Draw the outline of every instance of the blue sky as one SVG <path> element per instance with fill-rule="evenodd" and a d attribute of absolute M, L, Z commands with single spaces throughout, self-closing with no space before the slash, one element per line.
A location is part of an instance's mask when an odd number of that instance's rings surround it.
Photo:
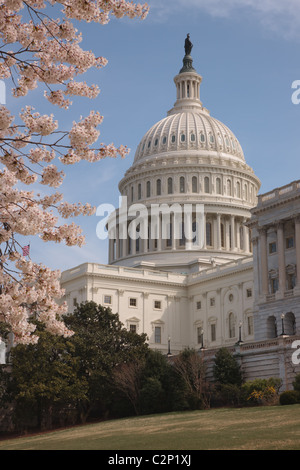
<path fill-rule="evenodd" d="M 96 206 L 107 202 L 118 207 L 118 183 L 133 161 L 135 150 L 139 142 L 150 127 L 165 116 L 176 100 L 173 78 L 180 70 L 184 53 L 184 39 L 189 32 L 193 45 L 193 65 L 203 78 L 200 91 L 202 104 L 210 110 L 211 115 L 223 122 L 235 133 L 243 148 L 246 160 L 262 182 L 261 193 L 300 178 L 300 106 L 292 103 L 292 82 L 300 79 L 300 6 L 298 0 L 165 0 L 149 0 L 150 12 L 146 20 L 111 20 L 108 25 L 78 23 L 78 28 L 83 31 L 82 47 L 108 59 L 108 65 L 100 71 L 94 70 L 82 77 L 89 83 L 97 83 L 101 92 L 96 100 L 76 99 L 69 111 L 58 111 L 46 102 L 42 104 L 36 91 L 21 101 L 21 105 L 32 104 L 37 110 L 56 113 L 62 126 L 68 127 L 72 121 L 89 114 L 90 109 L 99 110 L 104 116 L 99 142 L 127 145 L 132 151 L 126 159 L 107 159 L 95 164 L 83 163 L 65 168 L 67 175 L 62 188 L 67 201 L 89 202 Z M 80 248 L 48 243 L 30 237 L 23 242 L 30 242 L 32 260 L 43 263 L 54 269 L 65 270 L 85 262 L 107 263 L 107 242 L 99 240 L 96 235 L 97 216 L 77 218 L 86 236 L 86 245 Z M 7 106 L 14 110 L 21 106 L 17 100 L 8 97 Z"/>

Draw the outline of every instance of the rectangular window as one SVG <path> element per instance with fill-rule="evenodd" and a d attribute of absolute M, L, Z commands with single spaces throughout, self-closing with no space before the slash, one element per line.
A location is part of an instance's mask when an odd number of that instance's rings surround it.
<path fill-rule="evenodd" d="M 295 247 L 294 246 L 294 237 L 292 236 L 287 238 L 286 239 L 286 247 L 287 249 Z"/>
<path fill-rule="evenodd" d="M 211 324 L 211 341 L 216 341 L 216 324 Z"/>
<path fill-rule="evenodd" d="M 247 297 L 247 298 L 252 297 L 252 289 L 247 289 L 246 293 Z"/>
<path fill-rule="evenodd" d="M 269 253 L 271 254 L 276 252 L 277 251 L 276 242 L 271 242 L 273 243 L 269 243 Z"/>
<path fill-rule="evenodd" d="M 210 304 L 211 308 L 213 306 L 215 306 L 215 298 L 210 298 Z"/>
<path fill-rule="evenodd" d="M 201 301 L 197 301 L 196 304 L 197 311 L 198 310 L 202 309 L 201 308 Z"/>
<path fill-rule="evenodd" d="M 155 342 L 156 344 L 160 344 L 161 342 L 161 327 L 155 327 Z"/>
<path fill-rule="evenodd" d="M 73 306 L 76 307 L 77 305 L 77 298 L 73 298 Z"/>
<path fill-rule="evenodd" d="M 161 309 L 161 301 L 157 300 L 155 300 L 154 303 L 154 308 L 157 309 Z"/>
<path fill-rule="evenodd" d="M 111 301 L 111 296 L 109 295 L 104 295 L 104 304 L 109 304 L 113 303 Z"/>
<path fill-rule="evenodd" d="M 278 279 L 276 278 L 270 280 L 270 284 L 271 294 L 274 294 L 278 289 Z"/>
<path fill-rule="evenodd" d="M 136 328 L 137 330 L 136 325 L 136 324 L 130 324 L 130 331 L 136 333 Z"/>
<path fill-rule="evenodd" d="M 247 320 L 248 320 L 248 335 L 252 335 L 254 334 L 253 323 L 253 317 L 251 316 L 249 316 Z"/>
<path fill-rule="evenodd" d="M 201 335 L 203 335 L 203 331 L 201 327 L 197 327 L 197 340 L 198 344 L 202 344 L 202 340 L 203 336 Z"/>
<path fill-rule="evenodd" d="M 137 299 L 135 298 L 130 298 L 129 303 L 130 306 L 132 307 L 136 307 L 137 305 Z"/>

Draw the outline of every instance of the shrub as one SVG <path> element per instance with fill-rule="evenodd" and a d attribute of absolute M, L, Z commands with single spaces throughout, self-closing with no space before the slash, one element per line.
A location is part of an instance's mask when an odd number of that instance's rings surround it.
<path fill-rule="evenodd" d="M 300 402 L 300 395 L 298 391 L 294 390 L 290 390 L 281 393 L 279 399 L 280 404 L 283 405 L 288 405 L 295 404 Z"/>
<path fill-rule="evenodd" d="M 252 381 L 245 382 L 242 386 L 242 393 L 245 404 L 265 405 L 276 404 L 278 400 L 278 395 L 280 387 L 282 383 L 281 379 L 275 378 L 270 378 L 268 379 L 256 379 Z"/>

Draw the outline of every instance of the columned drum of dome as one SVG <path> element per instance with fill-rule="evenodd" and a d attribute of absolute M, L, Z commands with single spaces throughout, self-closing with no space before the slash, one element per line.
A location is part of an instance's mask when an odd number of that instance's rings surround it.
<path fill-rule="evenodd" d="M 125 228 L 120 223 L 117 210 L 117 226 L 114 237 L 110 240 L 109 263 L 130 266 L 148 265 L 154 268 L 183 272 L 192 272 L 211 265 L 222 264 L 232 260 L 251 255 L 251 240 L 249 228 L 245 224 L 250 218 L 250 211 L 256 204 L 260 182 L 246 162 L 241 145 L 231 130 L 224 124 L 211 116 L 200 100 L 200 85 L 203 79 L 193 68 L 191 56 L 186 54 L 183 60 L 183 66 L 175 77 L 176 101 L 166 117 L 155 124 L 147 131 L 137 148 L 133 164 L 127 171 L 119 184 L 120 193 L 126 200 L 128 207 L 144 207 L 144 222 L 137 229 L 137 236 L 143 232 L 143 238 L 131 239 L 125 226 L 126 237 L 121 236 Z M 169 216 L 165 233 L 163 216 L 159 209 L 169 208 Z M 185 209 L 192 206 L 190 217 L 184 219 Z M 158 209 L 159 214 L 153 213 L 153 208 Z M 186 236 L 187 228 L 193 233 Z"/>

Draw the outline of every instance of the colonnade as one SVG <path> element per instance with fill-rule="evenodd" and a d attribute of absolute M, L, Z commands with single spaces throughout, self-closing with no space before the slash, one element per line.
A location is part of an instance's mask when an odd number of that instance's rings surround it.
<path fill-rule="evenodd" d="M 284 221 L 279 221 L 271 227 L 276 230 L 277 237 L 276 242 L 276 247 L 278 258 L 278 287 L 279 295 L 283 295 L 286 290 L 286 268 L 285 251 L 286 249 L 285 240 Z M 258 231 L 258 236 L 260 249 L 259 254 L 260 258 L 261 276 L 261 282 L 260 291 L 262 295 L 269 295 L 269 275 L 268 258 L 269 254 L 267 233 L 271 226 L 266 227 L 261 227 Z M 296 254 L 295 258 L 296 264 L 296 271 L 295 273 L 297 281 L 297 287 L 300 288 L 300 218 L 299 216 L 294 219 L 295 233 L 294 242 Z"/>
<path fill-rule="evenodd" d="M 143 228 L 138 224 L 133 238 L 129 236 L 129 222 L 122 226 L 118 222 L 111 232 L 109 239 L 109 263 L 125 257 L 140 255 L 152 252 L 159 252 L 167 250 L 175 250 L 212 251 L 242 253 L 248 255 L 251 251 L 250 233 L 249 229 L 245 224 L 246 218 L 230 214 L 205 212 L 198 217 L 198 220 L 194 214 L 190 219 L 191 227 L 190 232 L 184 228 L 183 214 L 179 220 L 176 214 L 170 213 L 168 218 L 164 219 L 164 215 L 159 213 L 155 220 L 150 217 L 143 224 Z"/>

